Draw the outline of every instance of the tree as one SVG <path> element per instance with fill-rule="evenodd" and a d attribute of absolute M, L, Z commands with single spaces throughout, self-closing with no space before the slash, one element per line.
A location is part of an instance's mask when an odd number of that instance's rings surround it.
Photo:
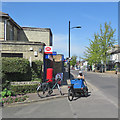
<path fill-rule="evenodd" d="M 107 24 L 105 21 L 104 27 L 102 30 L 102 25 L 100 25 L 100 33 L 99 37 L 100 41 L 101 53 L 101 60 L 102 60 L 105 67 L 105 72 L 106 70 L 106 62 L 108 59 L 107 58 L 109 57 L 106 57 L 110 55 L 109 54 L 107 51 L 113 47 L 116 42 L 115 37 L 114 39 L 114 34 L 116 30 L 116 29 L 113 30 L 111 26 L 110 27 L 111 23 Z"/>
<path fill-rule="evenodd" d="M 98 38 L 98 35 L 96 34 L 94 34 L 94 40 L 90 40 L 90 45 L 89 43 L 90 47 L 86 47 L 86 52 L 84 53 L 85 59 L 86 60 L 88 61 L 90 65 L 99 63 L 100 61 L 100 54 L 101 56 L 100 52 L 101 54 L 100 49 L 100 42 Z"/>
<path fill-rule="evenodd" d="M 106 70 L 106 62 L 108 57 L 107 56 L 109 55 L 107 51 L 113 47 L 113 46 L 116 42 L 116 40 L 114 38 L 114 34 L 116 30 L 113 30 L 111 26 L 110 27 L 110 22 L 108 25 L 105 21 L 104 27 L 103 29 L 101 24 L 100 27 L 100 35 L 99 33 L 95 34 L 94 35 L 94 40 L 90 40 L 90 42 L 89 47 L 86 47 L 86 51 L 85 54 L 84 52 L 85 60 L 87 60 L 90 65 L 95 64 L 97 64 L 101 62 L 102 60 L 105 67 L 105 72 Z"/>
<path fill-rule="evenodd" d="M 78 56 L 74 55 L 73 54 L 72 59 L 70 62 L 70 65 L 75 66 L 75 65 L 77 61 L 77 57 Z"/>

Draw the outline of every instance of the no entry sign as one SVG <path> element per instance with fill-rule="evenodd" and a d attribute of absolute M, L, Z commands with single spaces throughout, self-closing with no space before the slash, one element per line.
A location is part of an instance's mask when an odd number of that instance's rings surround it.
<path fill-rule="evenodd" d="M 45 46 L 44 49 L 44 53 L 47 54 L 52 54 L 52 46 Z"/>

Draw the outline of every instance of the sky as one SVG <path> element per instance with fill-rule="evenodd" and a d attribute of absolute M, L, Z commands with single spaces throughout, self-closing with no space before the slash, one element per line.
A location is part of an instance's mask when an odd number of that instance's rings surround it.
<path fill-rule="evenodd" d="M 10 17 L 12 17 L 20 26 L 25 27 L 33 27 L 46 28 L 50 28 L 53 34 L 53 50 L 55 51 L 59 54 L 64 54 L 65 57 L 68 57 L 69 53 L 68 51 L 69 23 L 70 20 L 70 26 L 73 27 L 77 26 L 81 26 L 81 28 L 80 29 L 74 28 L 75 29 L 70 29 L 71 52 L 71 56 L 73 55 L 77 55 L 79 59 L 79 57 L 84 57 L 84 54 L 86 46 L 89 46 L 89 39 L 93 40 L 94 33 L 99 33 L 100 23 L 103 27 L 105 22 L 109 23 L 110 21 L 111 23 L 111 28 L 116 29 L 115 38 L 118 39 L 118 2 L 2 2 L 2 12 L 8 13 Z"/>

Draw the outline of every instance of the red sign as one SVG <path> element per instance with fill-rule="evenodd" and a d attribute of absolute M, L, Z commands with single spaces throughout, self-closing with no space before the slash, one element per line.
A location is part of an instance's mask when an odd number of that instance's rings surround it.
<path fill-rule="evenodd" d="M 50 47 L 46 47 L 45 49 L 46 51 L 50 51 L 52 49 Z"/>
<path fill-rule="evenodd" d="M 44 51 L 45 54 L 52 54 L 52 46 L 45 46 Z"/>

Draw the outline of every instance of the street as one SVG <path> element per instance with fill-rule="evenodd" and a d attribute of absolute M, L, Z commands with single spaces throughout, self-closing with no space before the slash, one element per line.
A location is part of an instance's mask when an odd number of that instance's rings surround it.
<path fill-rule="evenodd" d="M 109 98 L 107 99 L 117 107 L 118 105 L 118 75 L 114 74 L 97 73 L 92 72 L 84 72 L 85 77 L 86 81 L 90 83 L 99 90 L 106 98 Z M 78 75 L 78 71 L 71 71 L 74 75 Z"/>
<path fill-rule="evenodd" d="M 67 97 L 55 99 L 47 101 L 42 101 L 38 102 L 19 105 L 12 106 L 8 107 L 3 107 L 2 112 L 2 117 L 5 118 L 118 118 L 118 114 L 117 97 L 117 77 L 113 75 L 112 76 L 104 74 L 93 73 L 89 73 L 88 71 L 87 75 L 85 72 L 85 76 L 87 83 L 88 81 L 89 95 L 88 97 L 82 97 L 78 98 L 76 97 L 72 102 L 68 101 Z M 71 71 L 71 73 L 78 74 L 78 71 Z"/>

